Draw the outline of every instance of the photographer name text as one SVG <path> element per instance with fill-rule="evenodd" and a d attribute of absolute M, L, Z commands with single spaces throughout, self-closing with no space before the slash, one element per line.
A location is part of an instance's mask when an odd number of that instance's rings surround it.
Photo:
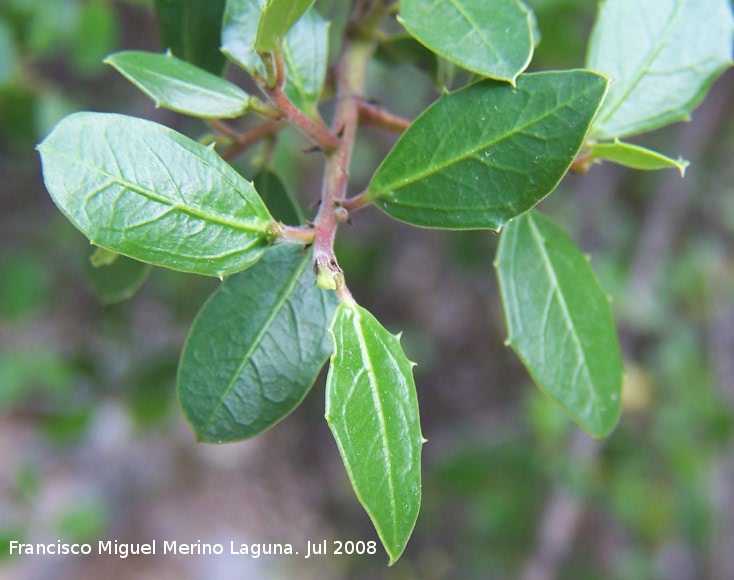
<path fill-rule="evenodd" d="M 199 541 L 192 543 L 184 543 L 176 541 L 159 541 L 155 540 L 145 543 L 123 543 L 116 540 L 102 540 L 97 542 L 95 552 L 93 543 L 67 543 L 59 541 L 54 543 L 23 543 L 12 539 L 9 543 L 9 555 L 43 556 L 48 555 L 111 555 L 121 558 L 144 555 L 173 555 L 192 556 L 215 555 L 233 555 L 257 558 L 264 556 L 278 556 L 301 555 L 307 559 L 315 556 L 336 555 L 374 555 L 377 551 L 377 541 L 354 541 L 324 540 L 317 542 L 307 541 L 305 549 L 298 551 L 289 543 L 241 543 L 230 540 L 229 545 L 218 543 L 207 543 Z"/>

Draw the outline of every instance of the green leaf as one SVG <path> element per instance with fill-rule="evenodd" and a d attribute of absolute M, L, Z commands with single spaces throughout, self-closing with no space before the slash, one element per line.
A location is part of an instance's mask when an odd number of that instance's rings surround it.
<path fill-rule="evenodd" d="M 328 23 L 313 9 L 309 9 L 288 31 L 283 42 L 283 50 L 286 67 L 286 83 L 285 92 L 295 105 L 308 114 L 313 115 L 323 87 L 328 57 Z M 229 58 L 251 74 L 257 72 L 264 75 L 264 68 L 256 48 L 259 33 L 258 22 L 264 17 L 265 0 L 229 0 L 225 14 L 222 33 L 222 50 Z"/>
<path fill-rule="evenodd" d="M 179 112 L 197 117 L 230 118 L 242 115 L 250 108 L 251 97 L 235 85 L 223 79 L 174 56 L 170 53 L 160 54 L 138 51 L 123 51 L 109 56 L 104 62 L 111 65 L 154 101 L 156 105 Z"/>
<path fill-rule="evenodd" d="M 421 495 L 420 455 L 423 442 L 419 420 L 418 405 L 411 364 L 401 349 L 398 337 L 387 332 L 369 312 L 354 303 L 345 302 L 338 307 L 330 330 L 334 346 L 326 389 L 326 419 L 334 436 L 351 483 L 359 500 L 367 511 L 390 558 L 391 565 L 400 557 L 413 530 L 419 511 Z"/>
<path fill-rule="evenodd" d="M 150 265 L 108 251 L 101 248 L 96 248 L 84 265 L 84 273 L 90 287 L 101 303 L 106 305 L 118 303 L 131 298 L 142 286 L 147 279 L 152 269 Z"/>
<path fill-rule="evenodd" d="M 92 246 L 93 250 L 89 258 L 89 262 L 93 268 L 112 265 L 120 256 L 119 254 L 103 248 Z"/>
<path fill-rule="evenodd" d="M 286 66 L 286 81 L 285 92 L 292 102 L 301 110 L 312 116 L 317 114 L 316 106 L 321 95 L 326 74 L 328 54 L 329 23 L 321 17 L 315 9 L 309 9 L 295 24 L 286 35 L 283 45 L 283 49 Z"/>
<path fill-rule="evenodd" d="M 222 72 L 226 60 L 219 50 L 222 19 L 226 0 L 155 0 L 155 8 L 158 21 L 161 43 L 164 49 L 169 49 L 178 57 L 200 68 L 217 75 Z"/>
<path fill-rule="evenodd" d="M 117 40 L 117 17 L 112 5 L 104 2 L 91 2 L 83 4 L 74 39 L 74 50 L 73 57 L 75 66 L 83 72 L 92 73 L 101 67 L 101 63 L 105 56 L 115 48 Z"/>
<path fill-rule="evenodd" d="M 508 342 L 518 354 L 539 387 L 562 406 L 574 420 L 595 437 L 604 437 L 612 431 L 620 417 L 623 365 L 608 298 L 595 277 L 586 258 L 560 228 L 537 212 L 529 212 L 508 224 L 501 237 L 496 264 L 509 332 Z"/>
<path fill-rule="evenodd" d="M 260 257 L 268 243 L 268 229 L 273 220 L 253 187 L 211 150 L 172 130 L 152 122 L 120 115 L 93 113 L 78 113 L 65 118 L 39 146 L 45 183 L 55 203 L 71 222 L 96 245 L 142 261 L 175 269 L 209 275 L 223 276 L 249 267 Z"/>
<path fill-rule="evenodd" d="M 466 69 L 486 77 L 507 81 L 514 85 L 519 74 L 527 68 L 533 52 L 534 25 L 531 12 L 520 0 L 405 0 L 401 0 L 399 20 L 412 36 L 438 54 Z"/>
<path fill-rule="evenodd" d="M 262 12 L 254 45 L 255 51 L 275 51 L 279 49 L 286 34 L 301 16 L 314 4 L 315 0 L 267 0 Z"/>
<path fill-rule="evenodd" d="M 700 102 L 717 76 L 731 64 L 734 23 L 729 0 L 608 0 L 602 4 L 590 41 L 588 67 L 607 75 L 614 81 L 592 130 L 592 136 L 602 139 L 626 136 L 652 130 L 676 121 L 685 120 Z"/>
<path fill-rule="evenodd" d="M 255 43 L 257 38 L 258 28 L 263 9 L 268 0 L 227 0 L 223 19 L 221 36 L 222 40 L 221 51 L 231 60 L 250 73 L 254 72 L 260 63 L 260 58 L 255 49 Z"/>
<path fill-rule="evenodd" d="M 304 218 L 300 208 L 293 196 L 277 174 L 270 170 L 263 170 L 256 175 L 253 180 L 253 184 L 256 190 L 274 218 L 288 225 L 300 225 L 304 223 Z"/>
<path fill-rule="evenodd" d="M 643 147 L 623 142 L 616 139 L 612 143 L 593 143 L 590 148 L 592 158 L 608 160 L 632 168 L 640 170 L 656 170 L 670 168 L 677 168 L 683 178 L 689 162 L 681 158 L 676 160 L 654 151 Z"/>
<path fill-rule="evenodd" d="M 436 74 L 438 69 L 438 56 L 432 51 L 407 34 L 404 34 L 382 39 L 378 39 L 378 44 L 375 53 L 375 57 L 379 60 L 389 65 L 409 64 L 429 74 L 432 78 L 436 78 Z"/>
<path fill-rule="evenodd" d="M 11 81 L 15 74 L 16 64 L 16 53 L 13 38 L 13 34 L 11 28 L 7 25 L 3 19 L 0 19 L 0 86 Z"/>
<path fill-rule="evenodd" d="M 590 71 L 573 71 L 524 74 L 518 80 L 516 89 L 503 82 L 486 80 L 444 95 L 413 122 L 378 168 L 367 189 L 367 198 L 392 217 L 419 226 L 453 229 L 500 229 L 504 223 L 531 208 L 554 189 L 566 172 L 582 144 L 606 91 L 607 80 Z"/>
<path fill-rule="evenodd" d="M 280 245 L 269 250 L 259 262 L 249 270 L 229 277 L 207 302 L 194 322 L 182 354 L 178 375 L 178 396 L 184 412 L 200 441 L 221 443 L 252 437 L 274 424 L 298 406 L 312 385 L 331 351 L 327 329 L 337 301 L 334 293 L 324 291 L 315 286 L 311 253 L 292 245 Z"/>

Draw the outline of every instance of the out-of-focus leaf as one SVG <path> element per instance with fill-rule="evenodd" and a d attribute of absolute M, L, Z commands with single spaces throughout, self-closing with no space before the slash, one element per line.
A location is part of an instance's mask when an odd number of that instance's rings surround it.
<path fill-rule="evenodd" d="M 405 34 L 388 38 L 379 41 L 375 53 L 375 57 L 381 61 L 390 64 L 409 64 L 428 73 L 431 77 L 435 78 L 438 68 L 438 56 L 432 51 L 420 43 L 410 35 Z"/>
<path fill-rule="evenodd" d="M 270 170 L 263 170 L 256 175 L 253 180 L 253 184 L 265 204 L 268 208 L 272 216 L 277 220 L 289 225 L 300 225 L 304 222 L 304 218 L 300 208 L 296 201 L 286 186 L 277 174 Z"/>
<path fill-rule="evenodd" d="M 608 0 L 600 5 L 600 12 L 590 40 L 588 67 L 614 79 L 592 130 L 592 136 L 601 139 L 621 137 L 652 130 L 676 121 L 685 120 L 700 102 L 717 76 L 731 64 L 734 23 L 730 0 Z"/>
<path fill-rule="evenodd" d="M 368 311 L 354 303 L 345 302 L 338 307 L 330 330 L 334 346 L 326 389 L 326 418 L 335 439 L 355 493 L 370 517 L 389 556 L 391 565 L 400 557 L 412 532 L 419 512 L 421 497 L 420 457 L 423 440 L 420 427 L 417 398 L 411 364 L 403 352 L 398 337 L 389 333 Z"/>
<path fill-rule="evenodd" d="M 114 304 L 131 298 L 144 284 L 152 268 L 149 264 L 118 255 L 101 248 L 96 248 L 85 262 L 84 269 L 85 276 L 92 290 L 102 304 Z M 107 255 L 103 258 L 100 251 Z M 109 261 L 112 256 L 115 258 Z"/>
<path fill-rule="evenodd" d="M 222 21 L 226 0 L 155 0 L 155 8 L 158 22 L 162 48 L 169 49 L 178 57 L 214 74 L 221 74 L 226 60 L 219 50 Z"/>
<path fill-rule="evenodd" d="M 49 275 L 50 271 L 45 257 L 27 249 L 10 255 L 0 257 L 0 319 L 18 319 L 36 312 L 48 303 L 49 297 L 53 290 Z"/>
<path fill-rule="evenodd" d="M 250 270 L 227 278 L 202 309 L 193 325 L 182 354 L 178 376 L 178 396 L 184 411 L 199 440 L 216 443 L 239 440 L 256 435 L 280 420 L 298 406 L 312 385 L 330 352 L 327 328 L 336 304 L 336 294 L 319 289 L 314 283 L 311 253 L 292 245 L 275 246 Z"/>
<path fill-rule="evenodd" d="M 531 208 L 554 189 L 565 174 L 582 144 L 606 91 L 607 80 L 591 71 L 575 70 L 571 71 L 526 74 L 519 77 L 516 88 L 498 81 L 486 80 L 443 96 L 412 123 L 376 171 L 367 189 L 367 197 L 391 217 L 419 226 L 452 229 L 500 229 L 504 223 Z"/>
<path fill-rule="evenodd" d="M 30 17 L 28 22 L 27 41 L 28 46 L 35 56 L 45 57 L 52 54 L 61 48 L 66 48 L 72 45 L 75 40 L 78 24 L 81 18 L 82 6 L 80 0 L 47 0 L 43 2 L 34 2 L 30 7 Z"/>
<path fill-rule="evenodd" d="M 588 260 L 561 229 L 537 212 L 529 212 L 506 225 L 501 238 L 496 264 L 509 332 L 508 342 L 518 354 L 539 387 L 562 406 L 574 420 L 595 437 L 605 437 L 616 425 L 620 416 L 623 363 L 607 296 L 591 270 Z"/>
<path fill-rule="evenodd" d="M 34 394 L 40 393 L 65 396 L 74 383 L 72 373 L 67 362 L 57 353 L 42 349 L 13 351 L 6 349 L 0 352 L 0 411 L 4 411 L 13 406 L 21 403 L 26 398 Z"/>
<path fill-rule="evenodd" d="M 89 259 L 90 264 L 95 268 L 112 265 L 120 256 L 120 255 L 104 248 L 94 247 Z"/>
<path fill-rule="evenodd" d="M 170 129 L 152 122 L 120 115 L 93 113 L 78 113 L 64 119 L 38 147 L 42 160 L 44 180 L 53 200 L 70 221 L 96 245 L 142 261 L 175 269 L 209 275 L 223 276 L 247 268 L 259 259 L 268 244 L 268 229 L 273 220 L 251 183 L 246 181 L 213 151 Z"/>
<path fill-rule="evenodd" d="M 329 23 L 321 17 L 315 9 L 309 9 L 295 24 L 286 35 L 283 44 L 283 48 L 286 67 L 286 81 L 285 92 L 292 102 L 300 109 L 312 116 L 317 114 L 316 106 L 321 95 L 327 68 L 328 52 Z"/>
<path fill-rule="evenodd" d="M 15 73 L 16 61 L 16 57 L 12 31 L 5 21 L 0 18 L 0 86 L 11 81 Z"/>
<path fill-rule="evenodd" d="M 411 34 L 431 50 L 466 69 L 486 77 L 507 81 L 514 84 L 518 76 L 530 63 L 534 45 L 534 24 L 531 11 L 519 0 L 402 0 L 400 4 L 400 21 Z"/>
<path fill-rule="evenodd" d="M 117 28 L 117 20 L 112 4 L 105 2 L 87 2 L 82 7 L 74 42 L 73 60 L 76 67 L 83 72 L 93 72 L 99 69 L 105 56 L 113 50 L 116 44 Z"/>
<path fill-rule="evenodd" d="M 154 101 L 156 105 L 192 116 L 220 118 L 230 118 L 242 115 L 250 108 L 251 97 L 237 86 L 223 79 L 174 56 L 170 53 L 158 54 L 139 51 L 123 51 L 109 56 L 104 62 L 111 65 Z"/>
<path fill-rule="evenodd" d="M 590 151 L 594 158 L 611 161 L 628 167 L 640 170 L 656 170 L 670 168 L 677 168 L 683 177 L 689 162 L 681 158 L 676 160 L 654 151 L 640 146 L 627 143 L 615 139 L 613 142 L 591 144 Z"/>

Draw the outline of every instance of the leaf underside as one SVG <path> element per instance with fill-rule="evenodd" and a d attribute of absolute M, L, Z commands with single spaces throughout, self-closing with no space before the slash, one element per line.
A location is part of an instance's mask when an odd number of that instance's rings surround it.
<path fill-rule="evenodd" d="M 337 309 L 331 329 L 334 346 L 326 389 L 326 418 L 335 439 L 355 493 L 369 515 L 390 558 L 390 564 L 394 563 L 402 553 L 415 525 L 420 505 L 421 491 L 420 457 L 423 440 L 420 428 L 417 397 L 412 372 L 412 363 L 405 357 L 397 337 L 387 332 L 369 312 L 354 303 L 342 303 Z"/>
<path fill-rule="evenodd" d="M 308 392 L 331 351 L 327 329 L 337 303 L 335 293 L 322 290 L 315 285 L 311 265 L 312 255 L 298 246 L 282 245 L 268 250 L 262 259 L 249 270 L 228 277 L 201 310 L 192 327 L 181 357 L 178 375 L 178 396 L 184 412 L 199 440 L 219 443 L 239 440 L 254 436 L 280 420 L 298 406 Z"/>
<path fill-rule="evenodd" d="M 258 51 L 273 51 L 279 49 L 282 41 L 286 34 L 301 16 L 314 4 L 315 0 L 268 0 L 263 8 L 259 21 L 257 34 L 254 44 L 254 49 Z"/>
<path fill-rule="evenodd" d="M 309 8 L 296 22 L 289 26 L 282 41 L 283 54 L 286 67 L 286 77 L 285 92 L 294 104 L 308 114 L 313 115 L 323 87 L 328 59 L 328 31 L 329 25 L 314 8 Z M 256 47 L 261 31 L 258 24 L 264 16 L 265 0 L 231 0 L 227 3 L 222 30 L 222 50 L 230 59 L 249 73 L 264 75 L 265 70 Z"/>
<path fill-rule="evenodd" d="M 486 77 L 507 81 L 514 84 L 518 76 L 529 65 L 533 51 L 533 22 L 530 10 L 519 0 L 402 0 L 400 4 L 400 21 L 413 36 L 437 54 L 466 69 Z"/>
<path fill-rule="evenodd" d="M 452 229 L 500 229 L 504 223 L 530 209 L 553 190 L 566 172 L 582 144 L 606 91 L 607 80 L 589 70 L 525 74 L 519 77 L 516 89 L 503 82 L 486 80 L 443 96 L 416 119 L 396 144 L 377 170 L 368 187 L 367 196 L 382 210 L 394 218 L 419 226 Z"/>
<path fill-rule="evenodd" d="M 108 56 L 104 62 L 111 65 L 154 101 L 159 106 L 196 117 L 229 118 L 236 117 L 245 113 L 250 106 L 250 96 L 235 85 L 170 54 L 158 54 L 140 51 L 124 51 Z"/>
<path fill-rule="evenodd" d="M 213 151 L 168 128 L 149 121 L 115 114 L 79 113 L 64 118 L 38 147 L 41 154 L 45 184 L 55 203 L 66 216 L 93 244 L 142 261 L 179 270 L 220 277 L 247 268 L 259 258 L 268 244 L 267 231 L 272 219 L 253 187 Z"/>
<path fill-rule="evenodd" d="M 601 139 L 627 136 L 652 130 L 676 121 L 688 119 L 691 112 L 698 105 L 717 76 L 731 64 L 734 21 L 729 0 L 658 0 L 643 2 L 636 0 L 608 0 L 603 3 L 591 37 L 587 66 L 610 77 L 613 81 L 592 131 L 592 136 Z"/>
<path fill-rule="evenodd" d="M 593 158 L 611 161 L 628 167 L 640 170 L 656 170 L 670 168 L 677 168 L 683 177 L 689 162 L 681 158 L 673 159 L 655 151 L 636 145 L 623 142 L 617 139 L 612 142 L 594 143 L 590 146 L 590 151 Z"/>
<path fill-rule="evenodd" d="M 560 228 L 537 212 L 530 212 L 509 223 L 502 233 L 496 264 L 509 332 L 508 342 L 518 354 L 540 388 L 563 407 L 573 419 L 594 436 L 603 437 L 609 434 L 618 421 L 620 413 L 623 365 L 608 298 L 596 279 L 586 258 Z"/>

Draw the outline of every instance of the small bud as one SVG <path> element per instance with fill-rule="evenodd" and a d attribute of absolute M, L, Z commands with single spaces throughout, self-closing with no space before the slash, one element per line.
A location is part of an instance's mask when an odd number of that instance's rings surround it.
<path fill-rule="evenodd" d="M 334 212 L 337 222 L 343 223 L 349 221 L 349 213 L 347 209 L 342 206 L 339 206 L 335 208 Z"/>

